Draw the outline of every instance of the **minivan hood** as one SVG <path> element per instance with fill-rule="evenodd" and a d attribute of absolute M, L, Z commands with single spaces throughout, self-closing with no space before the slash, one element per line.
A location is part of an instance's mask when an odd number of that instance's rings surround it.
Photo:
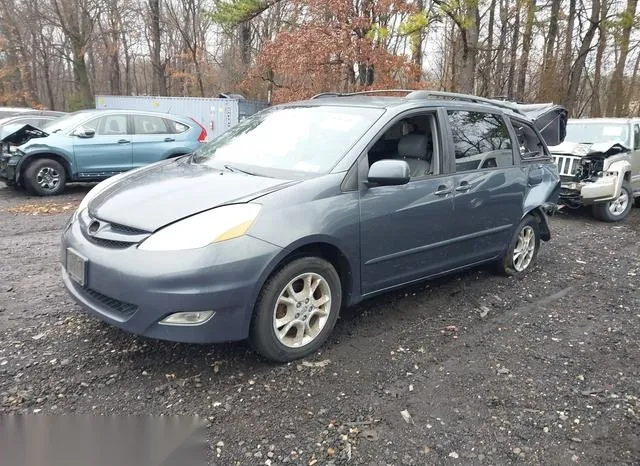
<path fill-rule="evenodd" d="M 27 124 L 15 123 L 0 127 L 0 141 L 14 145 L 19 146 L 34 138 L 41 138 L 49 136 L 49 134 L 31 125 Z"/>
<path fill-rule="evenodd" d="M 296 183 L 297 181 L 257 176 L 217 169 L 203 164 L 190 163 L 189 158 L 185 157 L 147 166 L 126 175 L 92 199 L 88 206 L 90 215 L 105 221 L 152 232 L 170 223 L 203 211 L 226 204 L 246 202 Z"/>

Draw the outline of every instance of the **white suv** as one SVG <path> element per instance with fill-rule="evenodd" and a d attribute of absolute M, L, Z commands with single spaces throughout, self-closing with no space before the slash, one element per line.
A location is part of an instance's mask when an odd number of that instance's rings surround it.
<path fill-rule="evenodd" d="M 640 197 L 640 119 L 616 118 L 589 118 L 568 120 L 565 140 L 562 144 L 549 147 L 556 161 L 562 184 L 559 203 L 570 208 L 592 206 L 594 214 L 599 219 L 610 222 L 620 221 L 627 217 L 635 198 Z"/>

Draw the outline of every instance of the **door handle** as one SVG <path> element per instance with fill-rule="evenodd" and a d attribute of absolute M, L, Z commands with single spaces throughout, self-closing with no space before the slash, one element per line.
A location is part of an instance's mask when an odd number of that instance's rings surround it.
<path fill-rule="evenodd" d="M 466 181 L 463 181 L 456 189 L 457 192 L 464 192 L 468 191 L 471 187 Z"/>
<path fill-rule="evenodd" d="M 122 139 L 118 141 L 118 144 L 125 144 L 130 142 L 131 141 L 124 139 Z"/>
<path fill-rule="evenodd" d="M 452 190 L 451 188 L 444 185 L 440 185 L 436 191 L 434 193 L 435 195 L 442 196 L 449 194 L 453 191 Z"/>
<path fill-rule="evenodd" d="M 173 138 L 168 137 L 164 139 L 164 142 L 173 142 L 176 140 Z"/>

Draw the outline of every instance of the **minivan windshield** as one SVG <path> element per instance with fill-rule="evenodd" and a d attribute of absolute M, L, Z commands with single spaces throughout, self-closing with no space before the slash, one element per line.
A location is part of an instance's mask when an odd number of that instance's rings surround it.
<path fill-rule="evenodd" d="M 258 167 L 279 170 L 288 170 L 313 174 L 328 173 L 333 167 L 384 112 L 384 109 L 359 107 L 325 106 L 293 106 L 291 107 L 273 107 L 251 116 L 201 148 L 194 153 L 193 161 L 223 168 L 235 169 L 236 165 Z M 254 171 L 238 168 L 238 171 Z"/>
<path fill-rule="evenodd" d="M 628 144 L 629 130 L 628 125 L 619 123 L 593 122 L 575 122 L 569 121 L 567 127 L 565 141 L 580 143 L 594 143 L 615 141 Z"/>
<path fill-rule="evenodd" d="M 87 111 L 79 111 L 64 116 L 56 119 L 52 121 L 45 125 L 42 129 L 49 134 L 57 132 L 65 132 L 69 130 L 73 129 L 85 120 L 89 116 Z"/>

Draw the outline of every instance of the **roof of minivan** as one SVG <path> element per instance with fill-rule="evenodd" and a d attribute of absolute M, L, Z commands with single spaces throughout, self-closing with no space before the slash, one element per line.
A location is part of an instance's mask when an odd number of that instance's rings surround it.
<path fill-rule="evenodd" d="M 523 115 L 498 104 L 494 105 L 489 103 L 437 98 L 411 99 L 403 97 L 356 95 L 354 96 L 329 96 L 312 99 L 296 101 L 283 104 L 280 106 L 334 106 L 357 107 L 386 109 L 403 106 L 408 108 L 431 107 L 438 107 L 442 106 L 466 108 L 489 108 L 516 117 L 523 118 Z"/>

